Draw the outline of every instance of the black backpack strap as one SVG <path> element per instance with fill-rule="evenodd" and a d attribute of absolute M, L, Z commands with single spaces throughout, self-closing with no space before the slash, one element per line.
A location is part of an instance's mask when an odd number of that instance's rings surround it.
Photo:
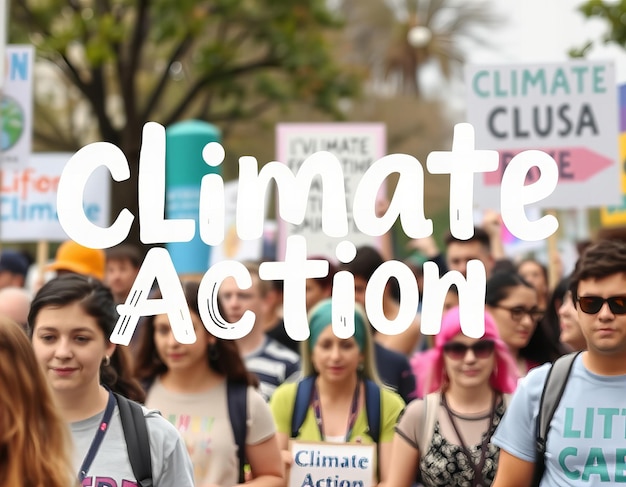
<path fill-rule="evenodd" d="M 296 438 L 305 419 L 311 400 L 315 376 L 307 376 L 298 382 L 292 415 L 291 428 L 291 438 Z"/>
<path fill-rule="evenodd" d="M 246 462 L 246 456 L 247 418 L 247 384 L 229 381 L 227 381 L 227 400 L 229 417 L 237 449 L 239 464 L 239 483 L 245 483 L 245 473 L 244 469 Z"/>
<path fill-rule="evenodd" d="M 379 443 L 381 424 L 381 394 L 380 389 L 377 384 L 368 379 L 364 381 L 365 387 L 365 401 L 369 435 L 377 445 Z"/>
<path fill-rule="evenodd" d="M 152 487 L 153 485 L 149 435 L 143 410 L 141 405 L 118 394 L 114 393 L 118 406 L 128 452 L 129 460 L 135 477 L 140 487 Z"/>
<path fill-rule="evenodd" d="M 581 352 L 574 352 L 558 358 L 551 367 L 546 378 L 540 401 L 538 414 L 536 420 L 536 454 L 535 467 L 533 475 L 532 487 L 538 487 L 545 471 L 545 454 L 547 437 L 552 419 L 559 404 L 567 384 L 572 367 L 576 358 Z"/>

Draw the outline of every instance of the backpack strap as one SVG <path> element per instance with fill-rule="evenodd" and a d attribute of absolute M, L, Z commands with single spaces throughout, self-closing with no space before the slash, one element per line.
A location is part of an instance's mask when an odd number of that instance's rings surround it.
<path fill-rule="evenodd" d="M 536 420 L 536 455 L 532 486 L 538 486 L 543 476 L 545 469 L 545 457 L 546 443 L 551 421 L 559 404 L 564 391 L 573 365 L 576 358 L 581 352 L 580 351 L 568 354 L 558 358 L 552 365 L 548 373 L 543 389 L 540 401 L 538 413 Z"/>
<path fill-rule="evenodd" d="M 291 426 L 291 438 L 296 438 L 298 435 L 304 421 L 310 404 L 315 378 L 315 376 L 307 376 L 298 382 L 292 415 Z"/>
<path fill-rule="evenodd" d="M 423 421 L 421 435 L 421 444 L 419 445 L 424 451 L 420 452 L 420 456 L 425 455 L 432 439 L 437 418 L 438 409 L 441 402 L 441 394 L 438 392 L 434 392 L 427 395 L 424 399 L 424 404 Z"/>
<path fill-rule="evenodd" d="M 141 405 L 118 394 L 114 393 L 117 402 L 124 435 L 127 447 L 129 460 L 135 477 L 138 482 L 140 487 L 152 487 L 153 485 L 149 437 L 144 413 Z"/>
<path fill-rule="evenodd" d="M 300 429 L 305 419 L 310 404 L 315 378 L 315 376 L 309 376 L 302 379 L 298 382 L 292 415 L 291 430 L 291 438 L 297 437 Z M 370 380 L 365 380 L 365 400 L 368 428 L 368 433 L 375 443 L 379 443 L 381 425 L 380 416 L 380 389 L 377 384 Z"/>
<path fill-rule="evenodd" d="M 229 417 L 237 449 L 239 464 L 239 483 L 245 483 L 245 470 L 246 458 L 245 454 L 247 430 L 247 384 L 237 382 L 227 381 L 227 400 Z"/>
<path fill-rule="evenodd" d="M 368 433 L 375 443 L 379 444 L 381 425 L 381 394 L 379 386 L 371 380 L 367 379 L 364 381 L 365 387 L 365 402 L 368 427 Z"/>

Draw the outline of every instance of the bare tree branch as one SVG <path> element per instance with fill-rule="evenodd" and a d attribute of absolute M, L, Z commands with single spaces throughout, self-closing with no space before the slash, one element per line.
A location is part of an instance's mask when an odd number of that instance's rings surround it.
<path fill-rule="evenodd" d="M 170 125 L 180 118 L 203 88 L 210 84 L 221 80 L 234 78 L 243 74 L 260 69 L 280 66 L 280 61 L 270 54 L 265 58 L 232 68 L 229 70 L 222 70 L 214 74 L 210 74 L 197 80 L 191 88 L 187 91 L 186 95 L 183 99 L 166 120 L 165 125 Z"/>

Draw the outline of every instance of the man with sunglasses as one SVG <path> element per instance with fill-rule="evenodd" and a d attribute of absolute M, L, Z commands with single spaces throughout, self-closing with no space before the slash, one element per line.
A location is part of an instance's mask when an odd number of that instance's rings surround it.
<path fill-rule="evenodd" d="M 626 482 L 626 242 L 604 240 L 588 248 L 579 260 L 570 282 L 570 289 L 576 308 L 581 329 L 587 343 L 587 350 L 575 358 L 566 385 L 551 422 L 547 437 L 545 460 L 546 469 L 539 485 L 543 487 L 610 485 Z M 536 452 L 536 431 L 535 424 L 544 385 L 550 365 L 546 365 L 533 370 L 519 385 L 506 414 L 492 441 L 501 448 L 498 470 L 493 487 L 527 487 L 532 486 Z"/>

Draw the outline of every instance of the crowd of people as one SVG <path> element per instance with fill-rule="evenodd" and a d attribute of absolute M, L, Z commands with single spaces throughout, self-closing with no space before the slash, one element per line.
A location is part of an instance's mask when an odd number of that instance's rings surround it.
<path fill-rule="evenodd" d="M 462 333 L 458 291 L 449 289 L 439 333 L 433 337 L 420 334 L 420 308 L 406 330 L 396 335 L 382 335 L 367 321 L 365 291 L 373 273 L 389 256 L 371 247 L 360 247 L 351 263 L 330 266 L 329 276 L 306 280 L 306 298 L 310 335 L 306 342 L 293 342 L 285 332 L 280 310 L 282 287 L 259 277 L 259 262 L 243 262 L 252 279 L 251 287 L 241 290 L 233 278 L 226 278 L 216 294 L 223 319 L 234 324 L 249 310 L 255 314 L 253 332 L 238 340 L 226 340 L 209 334 L 200 317 L 197 281 L 180 278 L 197 339 L 194 344 L 181 344 L 173 336 L 168 314 L 143 317 L 129 347 L 115 345 L 109 338 L 118 319 L 116 305 L 125 301 L 142 263 L 141 252 L 125 244 L 105 251 L 85 248 L 70 240 L 62 244 L 46 270 L 54 274 L 35 289 L 27 290 L 28 256 L 9 248 L 0 251 L 0 487 L 85 486 L 169 486 L 228 487 L 244 483 L 261 487 L 285 487 L 294 463 L 293 442 L 370 445 L 375 448 L 374 485 L 389 487 L 433 486 L 558 487 L 626 482 L 623 444 L 626 419 L 622 390 L 626 383 L 626 241 L 600 238 L 582 251 L 573 272 L 551 287 L 546 266 L 532 257 L 516 262 L 505 257 L 494 221 L 486 220 L 467 241 L 447 236 L 442 252 L 431 237 L 410 242 L 413 254 L 404 261 L 422 289 L 422 262 L 436 261 L 442 275 L 452 270 L 464 275 L 470 259 L 483 262 L 487 275 L 483 337 L 471 338 Z M 341 270 L 350 271 L 355 279 L 354 336 L 339 339 L 332 330 L 332 274 Z M 382 312 L 392 321 L 400 308 L 400 291 L 392 278 L 382 296 Z M 566 373 L 553 373 L 560 382 L 556 398 L 544 399 L 547 376 L 570 357 Z M 546 402 L 554 399 L 547 436 L 539 439 L 538 427 Z M 150 297 L 160 298 L 157 286 Z"/>

